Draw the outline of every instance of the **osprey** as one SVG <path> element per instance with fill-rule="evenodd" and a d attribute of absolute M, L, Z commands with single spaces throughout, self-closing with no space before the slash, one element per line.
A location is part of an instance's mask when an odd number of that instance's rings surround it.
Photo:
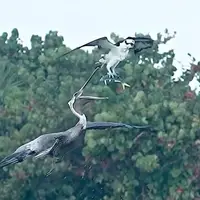
<path fill-rule="evenodd" d="M 130 49 L 133 49 L 134 54 L 136 54 L 141 51 L 145 49 L 150 48 L 153 46 L 153 39 L 150 38 L 150 36 L 143 36 L 145 37 L 139 36 L 141 37 L 128 37 L 125 39 L 121 40 L 116 43 L 111 43 L 108 39 L 107 37 L 102 37 L 87 43 L 76 48 L 58 57 L 59 58 L 66 55 L 71 53 L 74 51 L 83 47 L 92 46 L 97 46 L 98 48 L 109 52 L 106 54 L 102 54 L 100 59 L 99 60 L 96 64 L 100 64 L 101 66 L 102 67 L 106 65 L 107 73 L 107 74 L 110 79 L 119 78 L 119 76 L 116 72 L 115 69 L 118 64 L 122 61 L 127 58 Z M 106 85 L 106 80 L 105 83 Z"/>

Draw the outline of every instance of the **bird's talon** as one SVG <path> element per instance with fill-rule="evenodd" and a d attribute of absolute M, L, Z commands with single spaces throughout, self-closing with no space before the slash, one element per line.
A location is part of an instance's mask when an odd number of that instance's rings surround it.
<path fill-rule="evenodd" d="M 114 79 L 114 75 L 113 74 L 108 72 L 107 74 L 109 79 Z"/>
<path fill-rule="evenodd" d="M 122 87 L 124 91 L 125 87 L 130 87 L 130 85 L 126 83 L 122 83 Z"/>

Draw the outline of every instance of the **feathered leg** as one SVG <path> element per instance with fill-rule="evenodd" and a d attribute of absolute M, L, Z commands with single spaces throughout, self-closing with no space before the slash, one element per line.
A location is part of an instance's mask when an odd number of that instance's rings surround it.
<path fill-rule="evenodd" d="M 120 61 L 118 61 L 115 65 L 111 67 L 112 73 L 116 78 L 112 81 L 120 83 L 122 84 L 123 91 L 125 88 L 126 87 L 130 87 L 130 85 L 124 82 L 123 83 L 119 75 L 119 74 L 116 73 L 115 69 L 117 65 L 118 65 Z"/>

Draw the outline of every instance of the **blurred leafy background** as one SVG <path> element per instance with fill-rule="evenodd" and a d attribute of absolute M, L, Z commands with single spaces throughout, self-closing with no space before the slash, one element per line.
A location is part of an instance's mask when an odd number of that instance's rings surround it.
<path fill-rule="evenodd" d="M 159 49 L 159 43 L 166 43 L 174 37 L 169 36 L 165 38 L 158 32 L 156 43 L 153 48 L 136 56 L 132 54 L 129 59 L 121 63 L 118 69 L 131 88 L 122 91 L 121 86 L 116 84 L 107 86 L 99 83 L 100 76 L 103 72 L 94 77 L 86 92 L 88 94 L 94 94 L 104 96 L 109 96 L 109 101 L 100 101 L 85 111 L 89 121 L 111 121 L 138 124 L 150 124 L 157 128 L 157 133 L 149 133 L 135 140 L 136 136 L 141 133 L 134 130 L 129 131 L 125 130 L 86 131 L 85 144 L 74 151 L 66 152 L 66 158 L 57 164 L 55 171 L 49 176 L 45 176 L 51 165 L 51 159 L 28 161 L 1 169 L 0 178 L 0 200 L 91 200 L 134 200 L 155 200 L 200 199 L 199 180 L 200 172 L 199 168 L 200 162 L 198 151 L 200 132 L 200 105 L 199 96 L 192 91 L 188 84 L 191 79 L 198 71 L 198 67 L 186 71 L 182 76 L 182 80 L 172 81 L 176 68 L 173 64 L 175 54 L 173 50 L 160 54 Z M 67 103 L 71 96 L 89 76 L 99 55 L 95 49 L 91 54 L 80 49 L 69 56 L 58 60 L 54 58 L 70 49 L 63 44 L 64 38 L 55 31 L 49 31 L 44 40 L 38 35 L 31 36 L 31 48 L 27 48 L 20 43 L 18 29 L 13 29 L 10 37 L 4 32 L 0 38 L 0 148 L 0 157 L 2 158 L 12 152 L 20 145 L 44 133 L 57 132 L 67 129 L 74 125 L 77 119 L 71 114 Z M 111 32 L 111 38 L 116 41 L 121 37 Z M 162 67 L 158 69 L 153 66 L 162 61 Z"/>

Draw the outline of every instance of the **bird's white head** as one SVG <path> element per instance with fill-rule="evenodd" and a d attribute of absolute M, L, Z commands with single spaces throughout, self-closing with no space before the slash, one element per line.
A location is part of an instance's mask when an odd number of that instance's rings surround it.
<path fill-rule="evenodd" d="M 130 48 L 134 48 L 135 42 L 135 40 L 131 39 L 125 39 L 124 42 L 127 48 L 130 49 Z"/>
<path fill-rule="evenodd" d="M 122 48 L 124 50 L 128 50 L 132 48 L 134 48 L 135 42 L 133 39 L 127 39 L 123 40 L 123 41 L 119 43 L 120 48 Z"/>

